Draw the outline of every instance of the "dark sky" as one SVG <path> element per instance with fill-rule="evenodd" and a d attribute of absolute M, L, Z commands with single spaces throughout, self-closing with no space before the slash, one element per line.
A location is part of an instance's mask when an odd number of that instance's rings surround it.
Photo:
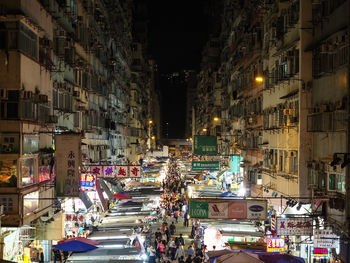
<path fill-rule="evenodd" d="M 200 65 L 202 49 L 208 37 L 208 21 L 205 9 L 206 0 L 178 0 L 174 1 L 162 0 L 148 0 L 149 32 L 149 43 L 151 55 L 158 64 L 161 75 L 160 82 L 162 93 L 162 112 L 163 122 L 169 122 L 169 138 L 184 138 L 185 126 L 185 117 L 186 87 L 177 85 L 171 85 L 164 76 L 165 74 L 186 69 L 193 69 L 198 70 Z"/>

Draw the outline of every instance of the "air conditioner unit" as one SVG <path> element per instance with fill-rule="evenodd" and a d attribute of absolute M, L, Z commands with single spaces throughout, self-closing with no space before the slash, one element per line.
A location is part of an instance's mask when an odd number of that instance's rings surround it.
<path fill-rule="evenodd" d="M 39 101 L 43 103 L 47 103 L 48 101 L 48 96 L 46 95 L 39 95 Z"/>
<path fill-rule="evenodd" d="M 33 98 L 33 92 L 31 91 L 24 91 L 23 96 L 24 99 L 29 99 Z"/>

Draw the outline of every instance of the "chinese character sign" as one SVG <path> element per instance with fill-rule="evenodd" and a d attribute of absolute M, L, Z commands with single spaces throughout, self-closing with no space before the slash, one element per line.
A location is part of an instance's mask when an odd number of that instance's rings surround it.
<path fill-rule="evenodd" d="M 290 236 L 296 235 L 307 236 L 312 235 L 312 219 L 310 218 L 277 218 L 277 234 L 280 235 L 292 235 Z"/>
<path fill-rule="evenodd" d="M 140 178 L 141 176 L 141 166 L 130 166 L 129 169 L 129 177 L 136 178 Z"/>
<path fill-rule="evenodd" d="M 55 150 L 56 148 L 55 157 L 56 195 L 59 197 L 78 197 L 80 189 L 80 177 L 79 168 L 81 165 L 81 146 L 80 148 L 81 137 L 80 135 L 72 134 L 63 134 L 55 136 Z"/>
<path fill-rule="evenodd" d="M 116 177 L 119 178 L 128 178 L 129 176 L 128 166 L 115 166 L 116 173 Z"/>

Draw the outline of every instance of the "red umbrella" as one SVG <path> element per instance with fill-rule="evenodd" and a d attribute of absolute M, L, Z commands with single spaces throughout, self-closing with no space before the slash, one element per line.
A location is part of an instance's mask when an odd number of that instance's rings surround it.
<path fill-rule="evenodd" d="M 122 193 L 114 193 L 113 197 L 115 198 L 113 199 L 131 199 L 132 197 L 126 194 Z"/>

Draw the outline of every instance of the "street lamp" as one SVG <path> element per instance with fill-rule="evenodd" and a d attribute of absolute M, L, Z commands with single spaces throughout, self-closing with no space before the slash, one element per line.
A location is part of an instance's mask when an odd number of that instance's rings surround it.
<path fill-rule="evenodd" d="M 255 77 L 255 81 L 258 83 L 262 83 L 264 80 L 265 79 L 261 76 L 259 75 Z"/>
<path fill-rule="evenodd" d="M 207 132 L 207 129 L 205 128 L 202 129 L 203 132 Z"/>
<path fill-rule="evenodd" d="M 149 120 L 149 124 L 152 124 L 154 122 L 151 120 Z"/>
<path fill-rule="evenodd" d="M 214 117 L 213 121 L 214 120 L 216 122 L 218 122 L 220 120 L 219 117 Z"/>

